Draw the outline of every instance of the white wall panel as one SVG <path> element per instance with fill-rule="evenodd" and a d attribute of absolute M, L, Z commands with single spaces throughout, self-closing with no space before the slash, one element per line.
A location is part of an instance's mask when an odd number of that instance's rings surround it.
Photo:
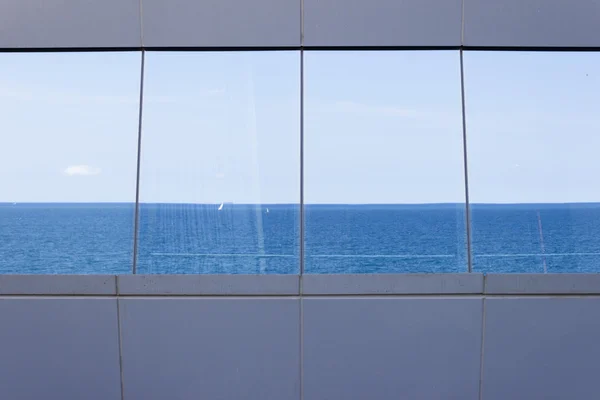
<path fill-rule="evenodd" d="M 304 0 L 304 45 L 311 46 L 460 46 L 461 26 L 461 0 L 349 0 Z"/>
<path fill-rule="evenodd" d="M 379 400 L 416 399 L 449 399 L 478 400 L 480 362 L 482 303 L 481 298 L 326 298 L 304 299 L 304 400 L 320 400 L 375 399 Z"/>
<path fill-rule="evenodd" d="M 0 298 L 0 399 L 10 399 L 121 400 L 120 383 L 119 354 L 116 299 L 86 298 L 60 298 L 38 297 L 34 298 Z"/>
<path fill-rule="evenodd" d="M 301 0 L 259 0 L 252 2 L 240 0 L 143 0 L 144 46 L 192 46 L 205 47 L 240 46 L 295 46 L 301 43 Z M 304 44 L 311 46 L 438 46 L 459 45 L 461 41 L 462 4 L 460 0 L 372 0 L 304 0 Z M 0 5 L 0 48 L 136 47 L 140 45 L 140 0 L 4 0 Z M 577 47 L 600 45 L 600 4 L 595 0 L 581 0 L 574 3 L 561 0 L 496 1 L 488 0 L 464 0 L 464 44 L 471 46 L 551 46 Z"/>
<path fill-rule="evenodd" d="M 186 47 L 257 46 L 296 46 L 300 44 L 300 0 L 206 0 L 202 1 L 186 0 L 143 0 L 143 46 L 154 47 L 169 46 Z"/>
<path fill-rule="evenodd" d="M 138 0 L 4 0 L 0 4 L 0 48 L 62 48 L 85 47 L 137 47 L 141 45 L 140 26 L 140 4 Z"/>
<path fill-rule="evenodd" d="M 121 299 L 124 388 L 125 399 L 161 400 L 168 399 L 192 400 L 203 399 L 299 400 L 300 375 L 299 300 L 291 298 L 239 298 L 153 298 Z"/>
<path fill-rule="evenodd" d="M 596 0 L 579 0 L 575 1 L 559 0 L 465 0 L 464 11 L 464 44 L 470 46 L 554 46 L 575 47 L 600 46 L 600 2 Z"/>
<path fill-rule="evenodd" d="M 588 399 L 597 398 L 600 390 L 598 379 L 598 361 L 600 357 L 600 346 L 597 341 L 600 336 L 600 298 L 563 298 L 487 298 L 486 303 L 483 378 L 483 400 L 574 399 Z"/>

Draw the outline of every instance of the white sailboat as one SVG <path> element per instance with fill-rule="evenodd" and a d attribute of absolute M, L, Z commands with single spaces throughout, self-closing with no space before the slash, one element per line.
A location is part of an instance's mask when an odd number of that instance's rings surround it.
<path fill-rule="evenodd" d="M 224 205 L 224 203 L 221 203 L 219 207 L 218 206 L 218 211 L 221 211 L 223 209 Z"/>

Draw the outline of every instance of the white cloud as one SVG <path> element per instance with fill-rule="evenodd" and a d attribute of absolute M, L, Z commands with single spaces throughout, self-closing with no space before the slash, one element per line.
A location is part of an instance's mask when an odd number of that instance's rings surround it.
<path fill-rule="evenodd" d="M 64 174 L 68 176 L 88 176 L 97 175 L 101 173 L 101 168 L 92 167 L 88 165 L 74 165 L 68 167 L 64 170 Z"/>

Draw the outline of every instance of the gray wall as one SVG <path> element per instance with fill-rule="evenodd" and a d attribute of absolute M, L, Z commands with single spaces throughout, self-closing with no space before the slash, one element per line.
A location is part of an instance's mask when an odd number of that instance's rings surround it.
<path fill-rule="evenodd" d="M 596 398 L 599 391 L 596 362 L 600 357 L 600 275 L 527 275 L 435 274 L 429 275 L 346 275 L 268 276 L 0 276 L 0 399 L 36 399 L 41 398 L 117 400 L 142 399 L 296 399 L 490 399 L 573 399 Z"/>
<path fill-rule="evenodd" d="M 397 399 L 401 398 L 488 399 L 564 399 L 597 398 L 600 388 L 595 366 L 600 354 L 600 280 L 598 275 L 471 275 L 283 276 L 0 276 L 0 399 L 242 399 Z M 594 0 L 502 0 L 259 0 L 251 2 L 244 0 L 4 0 L 0 5 L 0 49 L 202 47 L 401 46 L 600 47 L 600 3 Z"/>
<path fill-rule="evenodd" d="M 596 0 L 579 0 L 575 2 L 560 0 L 353 0 L 110 0 L 3 0 L 0 6 L 0 48 L 34 48 L 165 47 L 328 46 L 539 46 L 579 47 L 600 45 L 600 3 Z"/>

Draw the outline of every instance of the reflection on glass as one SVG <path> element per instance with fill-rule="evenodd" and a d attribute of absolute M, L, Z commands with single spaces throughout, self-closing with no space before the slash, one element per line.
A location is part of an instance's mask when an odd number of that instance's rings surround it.
<path fill-rule="evenodd" d="M 146 66 L 140 188 L 140 217 L 137 267 L 140 273 L 299 273 L 299 228 L 300 58 L 298 52 L 205 52 L 201 53 L 147 53 Z"/>
<path fill-rule="evenodd" d="M 21 274 L 43 273 L 47 274 L 130 273 L 132 265 L 137 133 L 139 101 L 140 53 L 7 53 L 0 56 L 0 273 Z"/>
<path fill-rule="evenodd" d="M 600 107 L 600 54 L 592 53 L 466 52 L 465 56 L 467 129 L 472 223 L 473 263 L 475 272 L 598 272 L 600 260 L 600 190 L 595 180 L 600 174 L 597 150 L 600 146 L 598 111 Z"/>
<path fill-rule="evenodd" d="M 459 56 L 457 52 L 416 52 L 305 52 L 305 205 L 306 224 L 305 241 L 306 257 L 305 272 L 311 273 L 466 272 L 465 202 L 461 110 Z"/>

